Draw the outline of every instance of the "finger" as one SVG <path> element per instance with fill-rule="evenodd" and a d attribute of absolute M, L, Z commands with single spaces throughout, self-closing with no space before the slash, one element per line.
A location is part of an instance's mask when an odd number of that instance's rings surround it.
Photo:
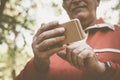
<path fill-rule="evenodd" d="M 35 35 L 36 36 L 37 36 L 41 33 L 48 30 L 55 28 L 58 26 L 58 21 L 53 21 L 46 24 L 44 23 L 41 24 L 41 27 L 40 27 Z"/>
<path fill-rule="evenodd" d="M 59 51 L 57 54 L 58 56 L 65 60 L 67 60 L 66 57 L 66 52 L 64 51 Z"/>
<path fill-rule="evenodd" d="M 74 66 L 79 67 L 77 62 L 78 58 L 77 60 L 78 56 L 82 50 L 79 46 L 78 48 L 74 49 L 72 53 L 73 54 L 75 55 L 71 58 L 73 58 L 72 61 L 73 59 L 72 63 L 73 61 L 73 65 L 76 65 Z"/>
<path fill-rule="evenodd" d="M 80 42 L 78 41 L 76 42 L 72 42 L 74 43 L 69 44 L 67 48 L 70 49 L 68 48 L 72 49 L 73 47 L 73 49 L 77 48 L 80 44 Z"/>
<path fill-rule="evenodd" d="M 72 64 L 73 64 L 73 57 L 72 59 L 73 56 L 72 51 L 79 46 L 78 44 L 80 43 L 76 42 L 74 43 L 73 43 L 66 47 L 66 52 L 67 52 L 66 56 L 68 61 Z"/>
<path fill-rule="evenodd" d="M 41 26 L 42 28 L 45 24 L 46 23 L 42 23 L 40 27 L 37 31 L 34 37 L 38 36 L 41 32 L 42 34 L 41 30 Z"/>
<path fill-rule="evenodd" d="M 50 56 L 64 49 L 63 45 L 62 47 L 59 47 L 53 48 L 47 51 L 46 54 Z"/>
<path fill-rule="evenodd" d="M 44 51 L 43 51 L 39 53 L 37 53 L 37 56 L 40 58 L 45 59 L 46 58 L 47 59 L 48 58 L 59 51 L 64 49 L 64 47 L 59 47 L 59 46 L 55 48 L 54 48 Z"/>
<path fill-rule="evenodd" d="M 78 64 L 80 68 L 85 68 L 88 63 L 89 62 L 85 60 L 89 58 L 92 57 L 93 51 L 90 50 L 92 49 L 89 49 L 85 48 L 78 56 Z"/>
<path fill-rule="evenodd" d="M 46 31 L 42 33 L 38 36 L 37 41 L 36 39 L 37 43 L 43 42 L 42 41 L 49 38 L 58 36 L 63 35 L 63 34 L 65 30 L 65 29 L 61 27 L 62 28 L 56 28 L 52 30 Z"/>
<path fill-rule="evenodd" d="M 59 25 L 58 21 L 53 21 L 51 22 L 50 22 L 42 26 L 41 25 L 41 30 L 42 32 L 45 31 L 55 28 L 57 28 Z"/>
<path fill-rule="evenodd" d="M 39 44 L 36 45 L 36 49 L 37 48 L 41 51 L 43 51 L 47 49 L 48 48 L 49 48 L 54 45 L 62 42 L 65 38 L 65 36 L 59 36 L 61 37 L 56 37 L 45 40 Z"/>

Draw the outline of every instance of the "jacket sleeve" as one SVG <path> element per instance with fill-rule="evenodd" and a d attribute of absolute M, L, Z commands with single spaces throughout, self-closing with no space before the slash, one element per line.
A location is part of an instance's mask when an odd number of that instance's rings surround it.
<path fill-rule="evenodd" d="M 106 61 L 110 62 L 111 66 L 111 67 L 106 69 L 106 70 L 102 75 L 98 75 L 89 73 L 87 75 L 88 76 L 86 80 L 120 80 L 120 52 L 116 51 L 118 52 L 107 51 L 105 52 L 100 52 L 100 53 L 98 52 L 96 56 L 97 56 L 98 60 L 102 62 L 108 62 Z M 111 48 L 116 49 L 120 51 L 120 35 L 119 37 L 120 31 L 120 26 L 115 25 L 117 26 L 113 27 L 116 29 L 112 31 L 113 30 L 109 30 L 106 32 L 105 30 L 105 33 L 104 33 L 100 31 L 99 30 L 99 35 L 97 35 L 97 33 L 96 31 L 96 35 L 90 34 L 88 43 L 93 47 L 95 47 L 96 43 L 98 44 L 99 42 L 99 48 L 97 49 L 107 48 Z M 92 43 L 90 42 L 95 41 Z M 89 78 L 93 77 L 92 78 L 92 79 Z M 101 36 L 99 36 L 100 35 L 101 33 Z M 84 76 L 86 77 L 86 75 Z"/>
<path fill-rule="evenodd" d="M 84 74 L 84 80 L 120 80 L 120 54 L 118 53 L 119 54 L 111 53 L 103 53 L 99 55 L 98 58 L 101 62 L 105 62 L 109 61 L 111 66 L 112 67 L 107 68 L 105 72 L 102 74 L 93 74 L 95 73 L 91 74 L 93 73 L 87 73 L 87 71 L 85 76 Z"/>
<path fill-rule="evenodd" d="M 47 72 L 40 71 L 36 70 L 34 63 L 34 58 L 32 58 L 26 65 L 25 67 L 21 72 L 16 78 L 15 80 L 45 80 L 45 76 L 47 75 Z"/>
<path fill-rule="evenodd" d="M 103 73 L 99 79 L 102 80 L 120 80 L 120 54 L 118 53 L 119 54 L 115 54 L 113 53 L 114 56 L 112 57 L 115 58 L 111 60 L 107 60 L 110 62 L 111 67 L 107 68 L 105 72 Z M 109 55 L 108 53 L 108 57 L 110 54 L 112 55 L 112 53 L 110 53 Z M 106 57 L 105 55 L 104 58 Z M 104 62 L 106 62 L 105 60 Z M 114 60 L 115 60 L 115 61 L 114 62 Z"/>
<path fill-rule="evenodd" d="M 120 80 L 120 52 L 117 53 L 118 52 L 114 53 L 110 52 L 106 52 L 104 53 L 100 54 L 102 55 L 98 55 L 99 60 L 103 62 L 105 62 L 109 61 L 111 65 L 111 67 L 107 69 L 103 75 L 102 76 L 100 80 Z M 112 33 L 113 35 L 109 37 L 113 37 L 111 39 L 113 43 L 109 43 L 113 46 L 114 46 L 114 48 L 119 50 L 120 51 L 120 35 L 119 37 L 120 30 L 120 26 L 116 25 L 115 28 L 114 32 Z"/>

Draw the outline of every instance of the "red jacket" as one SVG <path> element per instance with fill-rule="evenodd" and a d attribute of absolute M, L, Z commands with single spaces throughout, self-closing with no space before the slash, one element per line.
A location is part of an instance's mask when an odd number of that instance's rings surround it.
<path fill-rule="evenodd" d="M 113 27 L 108 25 L 109 26 L 101 26 L 97 25 L 97 27 L 95 26 L 91 27 L 87 29 L 88 32 L 87 43 L 93 48 L 97 55 L 97 58 L 102 62 L 104 62 L 109 61 L 111 64 L 111 68 L 105 71 L 106 72 L 102 75 L 96 76 L 93 74 L 92 75 L 90 74 L 84 73 L 80 70 L 79 70 L 71 65 L 67 62 L 63 60 L 58 56 L 56 54 L 51 57 L 50 60 L 50 66 L 48 72 L 44 72 L 38 71 L 35 69 L 34 62 L 34 58 L 29 61 L 26 65 L 25 67 L 21 72 L 16 78 L 16 80 L 120 80 L 120 26 L 114 25 Z M 105 23 L 101 20 L 98 20 L 97 23 L 98 24 L 100 24 Z"/>

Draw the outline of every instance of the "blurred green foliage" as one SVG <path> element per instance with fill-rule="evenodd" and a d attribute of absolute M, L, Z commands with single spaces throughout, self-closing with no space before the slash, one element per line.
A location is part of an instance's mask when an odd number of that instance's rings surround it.
<path fill-rule="evenodd" d="M 34 32 L 34 28 L 36 21 L 34 15 L 35 12 L 36 12 L 37 6 L 37 2 L 36 4 L 35 0 L 0 0 L 0 80 L 14 80 L 15 77 L 25 65 L 27 62 L 32 56 L 31 57 L 29 49 L 33 50 L 31 48 L 28 48 L 29 41 L 26 39 L 26 35 L 24 34 L 28 34 L 32 36 Z M 60 10 L 57 5 L 53 2 L 52 1 L 51 7 L 55 8 L 55 9 L 59 14 L 60 12 Z M 42 5 L 44 8 L 44 2 L 42 1 L 38 1 L 41 3 L 38 5 Z M 33 14 L 33 16 L 31 16 L 31 12 L 34 12 Z M 58 9 L 58 11 L 56 10 Z M 32 54 L 32 51 L 31 52 Z"/>
<path fill-rule="evenodd" d="M 29 15 L 29 11 L 32 9 L 35 9 L 36 5 L 32 0 L 30 1 L 31 3 L 29 7 L 27 8 L 23 6 L 25 5 L 22 5 L 23 1 L 21 0 L 0 0 L 0 41 L 1 45 L 5 45 L 6 50 L 4 54 L 2 51 L 2 49 L 0 49 L 0 79 L 4 80 L 9 79 L 9 80 L 11 79 L 15 80 L 14 79 L 16 75 L 16 70 L 19 70 L 18 66 L 22 65 L 23 63 L 25 61 L 30 57 L 29 55 L 25 54 L 25 50 L 26 44 L 27 42 L 25 38 L 26 38 L 23 32 L 24 31 L 29 32 L 27 33 L 33 34 L 32 26 L 34 25 L 34 19 Z M 19 37 L 21 37 L 23 41 L 21 47 L 17 44 L 17 39 L 18 41 Z M 24 60 L 23 62 L 19 61 L 21 60 Z M 21 44 L 20 41 L 19 44 Z"/>

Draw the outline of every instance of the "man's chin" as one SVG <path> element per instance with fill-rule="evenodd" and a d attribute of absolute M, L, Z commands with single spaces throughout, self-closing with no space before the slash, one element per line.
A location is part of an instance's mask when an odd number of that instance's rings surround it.
<path fill-rule="evenodd" d="M 84 21 L 86 19 L 86 15 L 84 14 L 78 14 L 74 16 L 74 18 L 78 18 L 80 21 Z"/>
<path fill-rule="evenodd" d="M 88 14 L 85 12 L 78 12 L 80 13 L 75 13 L 71 15 L 69 15 L 71 19 L 78 18 L 78 19 L 83 21 L 84 20 L 87 18 Z"/>

